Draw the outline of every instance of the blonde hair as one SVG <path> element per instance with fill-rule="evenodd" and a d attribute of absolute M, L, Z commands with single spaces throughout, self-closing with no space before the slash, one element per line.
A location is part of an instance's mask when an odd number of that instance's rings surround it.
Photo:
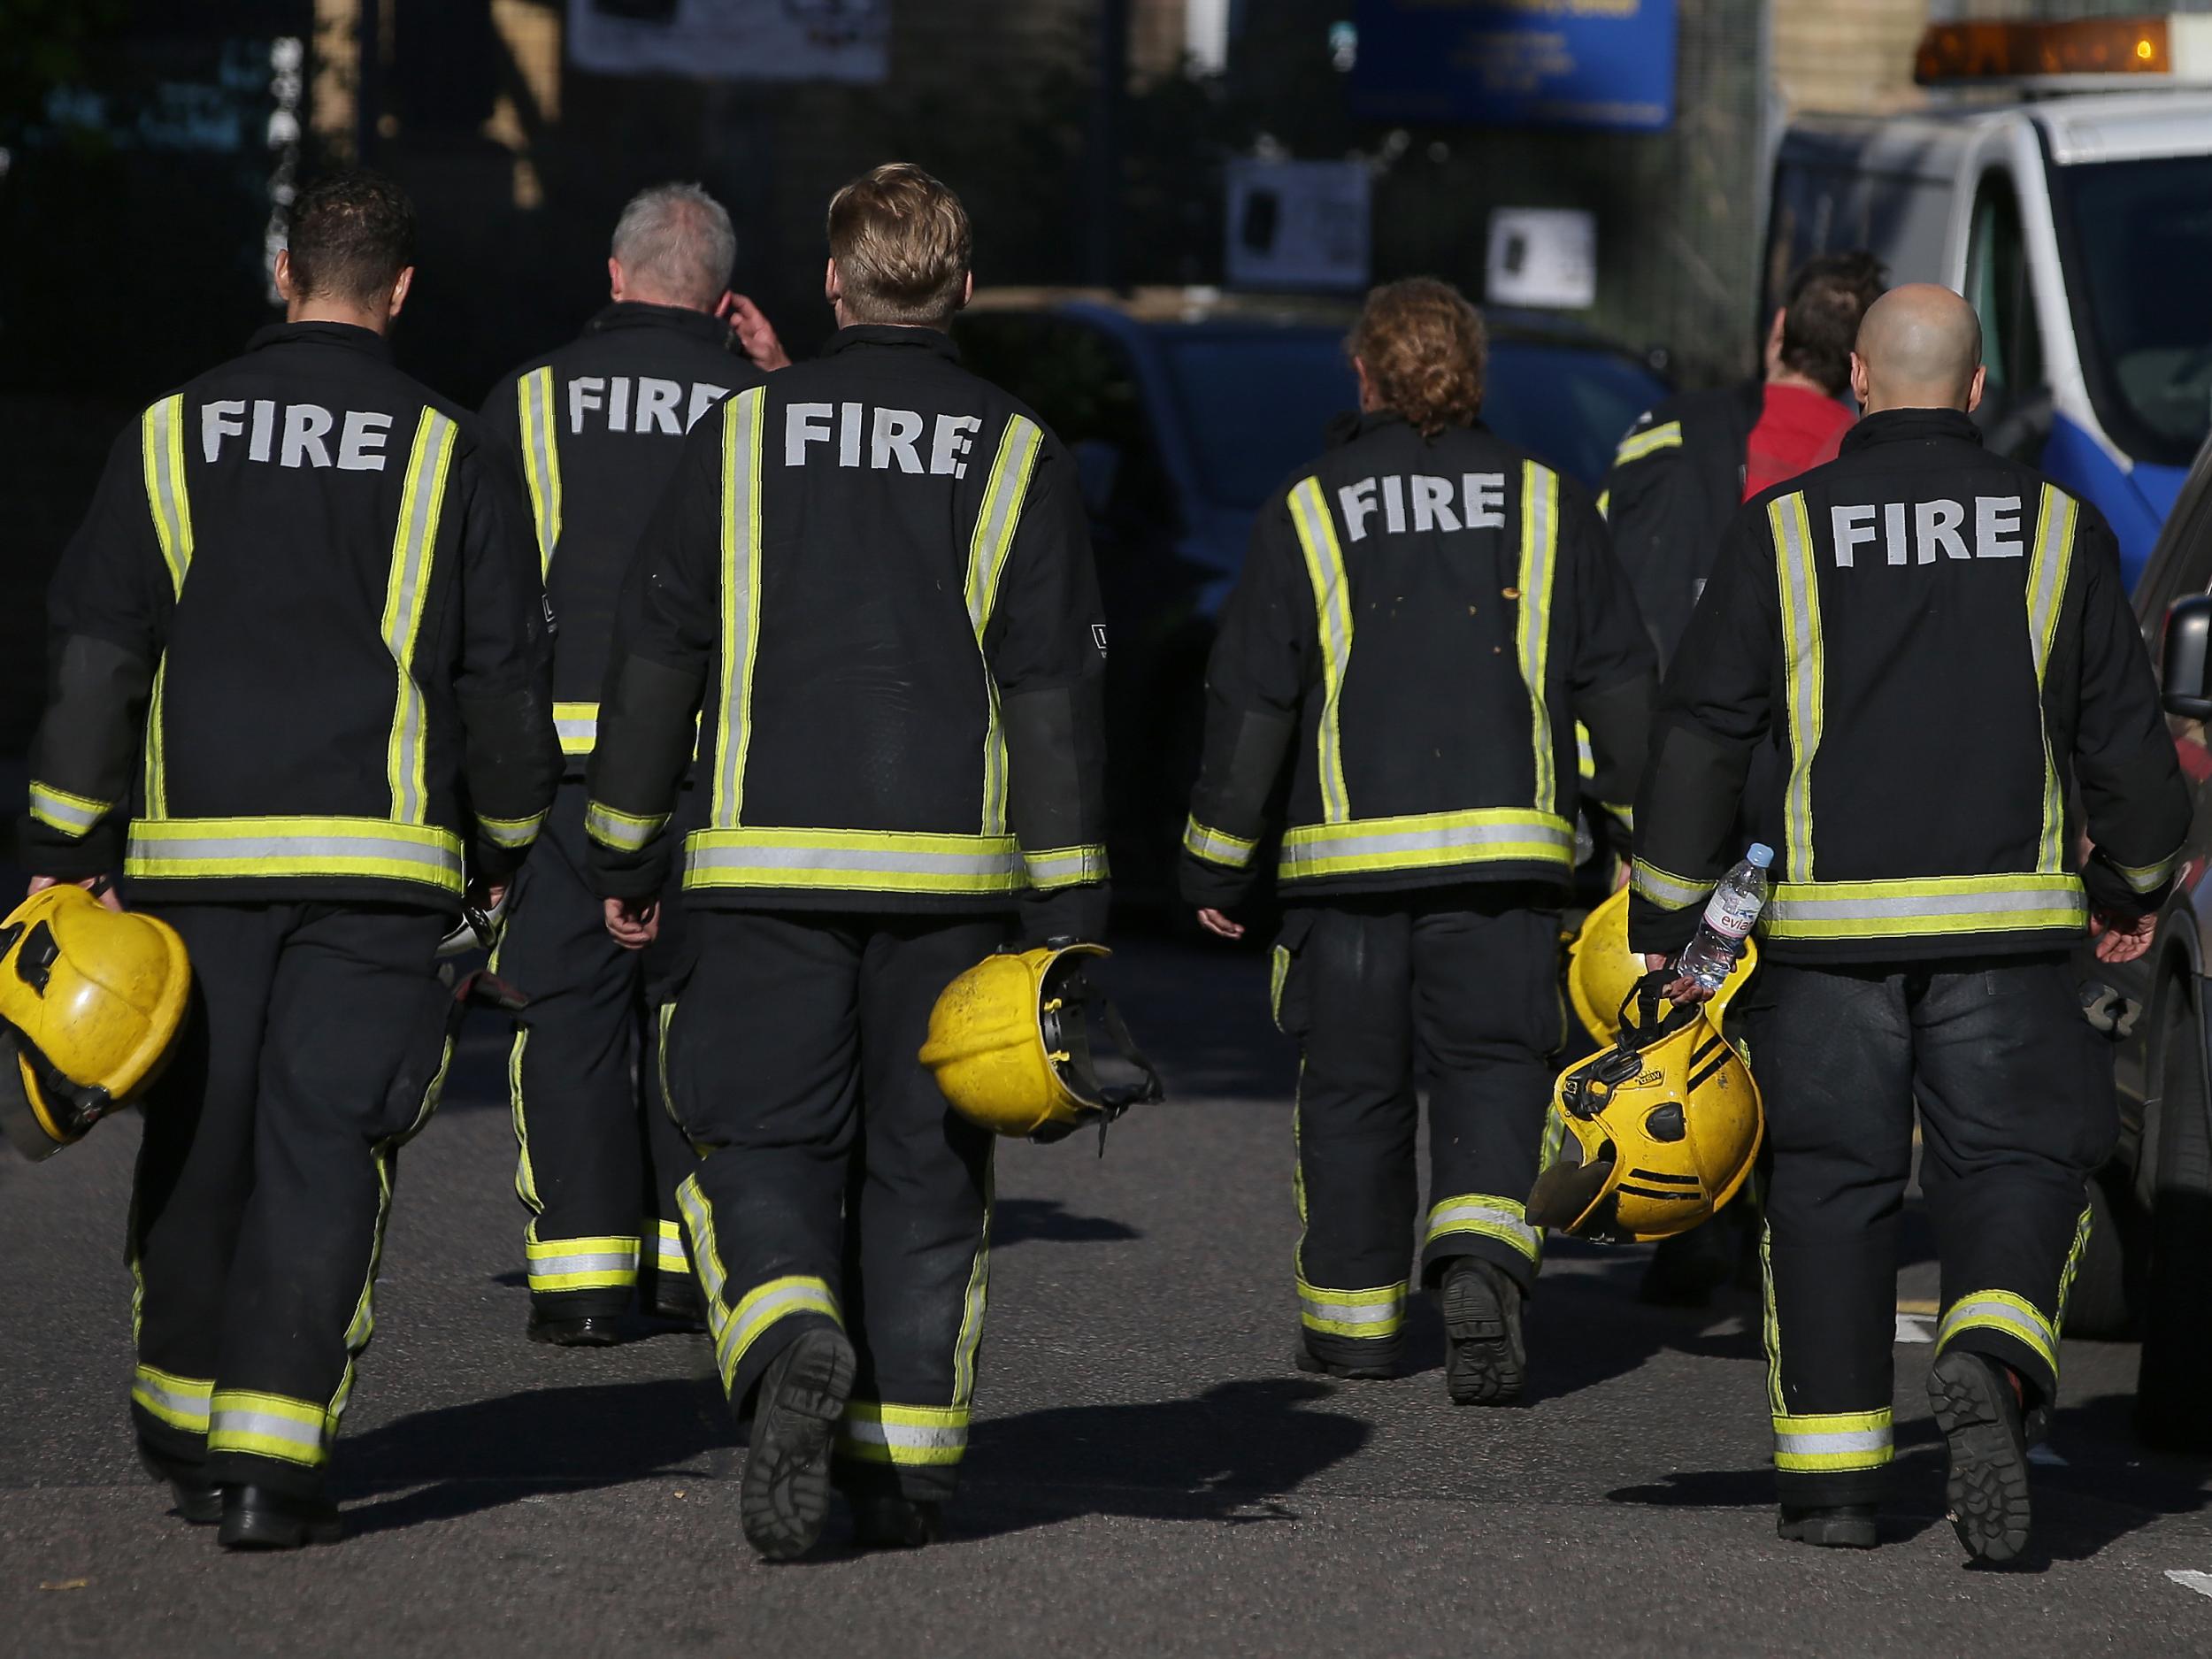
<path fill-rule="evenodd" d="M 911 163 L 881 165 L 837 191 L 827 213 L 827 238 L 849 311 L 861 321 L 941 326 L 961 306 L 972 255 L 971 223 L 958 197 L 939 180 Z"/>
<path fill-rule="evenodd" d="M 1479 412 L 1484 389 L 1487 343 L 1480 313 L 1450 284 L 1433 278 L 1411 278 L 1374 288 L 1347 342 L 1347 349 L 1364 365 L 1372 391 L 1383 406 L 1400 414 L 1425 436 L 1433 436 L 1447 427 L 1469 426 Z"/>

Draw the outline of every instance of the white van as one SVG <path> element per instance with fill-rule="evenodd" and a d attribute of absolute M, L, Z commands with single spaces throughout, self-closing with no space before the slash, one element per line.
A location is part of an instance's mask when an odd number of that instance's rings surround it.
<path fill-rule="evenodd" d="M 1792 122 L 1780 145 L 1773 180 L 1763 280 L 1770 296 L 1800 262 L 1816 254 L 1865 247 L 1886 262 L 1892 282 L 1937 281 L 1967 295 L 1983 319 L 1989 390 L 1980 419 L 1992 446 L 2033 463 L 2101 509 L 2116 534 L 2129 585 L 2139 575 L 2212 420 L 2212 90 L 2181 90 L 2171 81 L 2212 81 L 2212 17 L 2176 17 L 2156 26 L 2160 74 L 2053 75 L 2010 82 L 2022 102 L 1969 104 L 1882 118 L 1807 115 Z M 2150 64 L 2147 27 L 2126 23 L 2119 50 Z M 2080 91 L 2083 83 L 2127 90 Z"/>

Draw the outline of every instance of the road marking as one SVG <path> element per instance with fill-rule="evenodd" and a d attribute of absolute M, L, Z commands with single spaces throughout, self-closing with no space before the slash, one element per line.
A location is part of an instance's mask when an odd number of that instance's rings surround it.
<path fill-rule="evenodd" d="M 2202 1595 L 2212 1599 L 2212 1573 L 2193 1570 L 2167 1570 L 2165 1575 L 2170 1581 Z"/>
<path fill-rule="evenodd" d="M 1894 1341 L 1898 1344 L 1932 1344 L 1934 1337 L 1929 1327 L 1932 1317 L 1900 1312 L 1895 1317 L 1895 1332 Z"/>

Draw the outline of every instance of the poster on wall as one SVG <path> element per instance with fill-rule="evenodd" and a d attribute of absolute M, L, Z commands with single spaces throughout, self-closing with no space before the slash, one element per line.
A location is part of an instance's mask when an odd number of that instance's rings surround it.
<path fill-rule="evenodd" d="M 608 74 L 677 74 L 696 79 L 732 81 L 803 81 L 876 83 L 887 79 L 889 0 L 569 0 L 568 58 L 579 70 Z"/>
<path fill-rule="evenodd" d="M 1356 53 L 1350 85 L 1354 109 L 1364 119 L 1396 122 L 1660 131 L 1673 119 L 1677 24 L 1677 0 L 1356 0 Z"/>
<path fill-rule="evenodd" d="M 1278 288 L 1357 291 L 1370 280 L 1371 205 L 1370 175 L 1365 164 L 1356 161 L 1297 161 L 1233 157 L 1227 167 L 1227 239 L 1225 273 L 1229 287 L 1253 289 Z"/>

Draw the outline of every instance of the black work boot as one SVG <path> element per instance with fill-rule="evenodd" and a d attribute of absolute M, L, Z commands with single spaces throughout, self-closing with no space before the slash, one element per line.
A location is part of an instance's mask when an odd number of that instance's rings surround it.
<path fill-rule="evenodd" d="M 1782 1506 L 1777 1535 L 1784 1540 L 1835 1548 L 1871 1549 L 1877 1546 L 1877 1509 L 1872 1503 L 1826 1506 Z"/>
<path fill-rule="evenodd" d="M 2008 1369 L 1972 1351 L 1953 1348 L 1937 1357 L 1927 1385 L 1934 1417 L 1946 1437 L 1948 1457 L 1947 1495 L 1949 1516 L 1961 1541 L 1974 1560 L 2004 1563 L 2016 1557 L 2027 1545 L 2032 1520 L 2023 1403 Z"/>
<path fill-rule="evenodd" d="M 853 1497 L 854 1544 L 863 1549 L 917 1548 L 934 1543 L 941 1534 L 941 1507 L 937 1502 L 917 1501 L 892 1494 Z"/>
<path fill-rule="evenodd" d="M 1294 1365 L 1301 1371 L 1342 1380 L 1386 1380 L 1394 1375 L 1394 1368 L 1389 1363 L 1355 1364 L 1325 1359 L 1315 1355 L 1302 1333 L 1294 1346 L 1292 1357 Z"/>
<path fill-rule="evenodd" d="M 695 1278 L 687 1274 L 680 1277 L 670 1273 L 656 1273 L 647 1310 L 653 1317 L 695 1332 L 706 1330 L 705 1310 L 703 1294 Z"/>
<path fill-rule="evenodd" d="M 170 1459 L 142 1442 L 138 1448 L 142 1466 L 156 1481 L 167 1483 L 172 1492 L 175 1511 L 187 1523 L 196 1525 L 213 1525 L 222 1517 L 222 1493 L 219 1485 L 207 1477 L 200 1467 Z"/>
<path fill-rule="evenodd" d="M 1502 1269 L 1484 1259 L 1466 1257 L 1455 1260 L 1446 1270 L 1440 1286 L 1440 1299 L 1448 1345 L 1446 1375 L 1448 1395 L 1455 1404 L 1504 1405 L 1518 1400 L 1526 1379 L 1526 1356 L 1522 1327 L 1523 1291 Z"/>
<path fill-rule="evenodd" d="M 528 1321 L 527 1334 L 531 1341 L 568 1348 L 600 1348 L 616 1345 L 620 1340 L 616 1319 L 611 1316 L 595 1315 L 565 1317 L 548 1316 L 534 1307 Z"/>
<path fill-rule="evenodd" d="M 836 1329 L 815 1328 L 803 1333 L 770 1363 L 758 1386 L 749 1448 L 741 1486 L 741 1525 L 746 1539 L 765 1560 L 789 1560 L 806 1553 L 819 1539 L 830 1504 L 829 1463 L 837 1431 L 855 1379 L 856 1358 L 849 1340 Z"/>
<path fill-rule="evenodd" d="M 343 1536 L 336 1506 L 326 1499 L 305 1499 L 268 1488 L 248 1485 L 223 1486 L 219 1543 L 227 1548 L 240 1550 L 276 1550 L 335 1543 Z"/>

